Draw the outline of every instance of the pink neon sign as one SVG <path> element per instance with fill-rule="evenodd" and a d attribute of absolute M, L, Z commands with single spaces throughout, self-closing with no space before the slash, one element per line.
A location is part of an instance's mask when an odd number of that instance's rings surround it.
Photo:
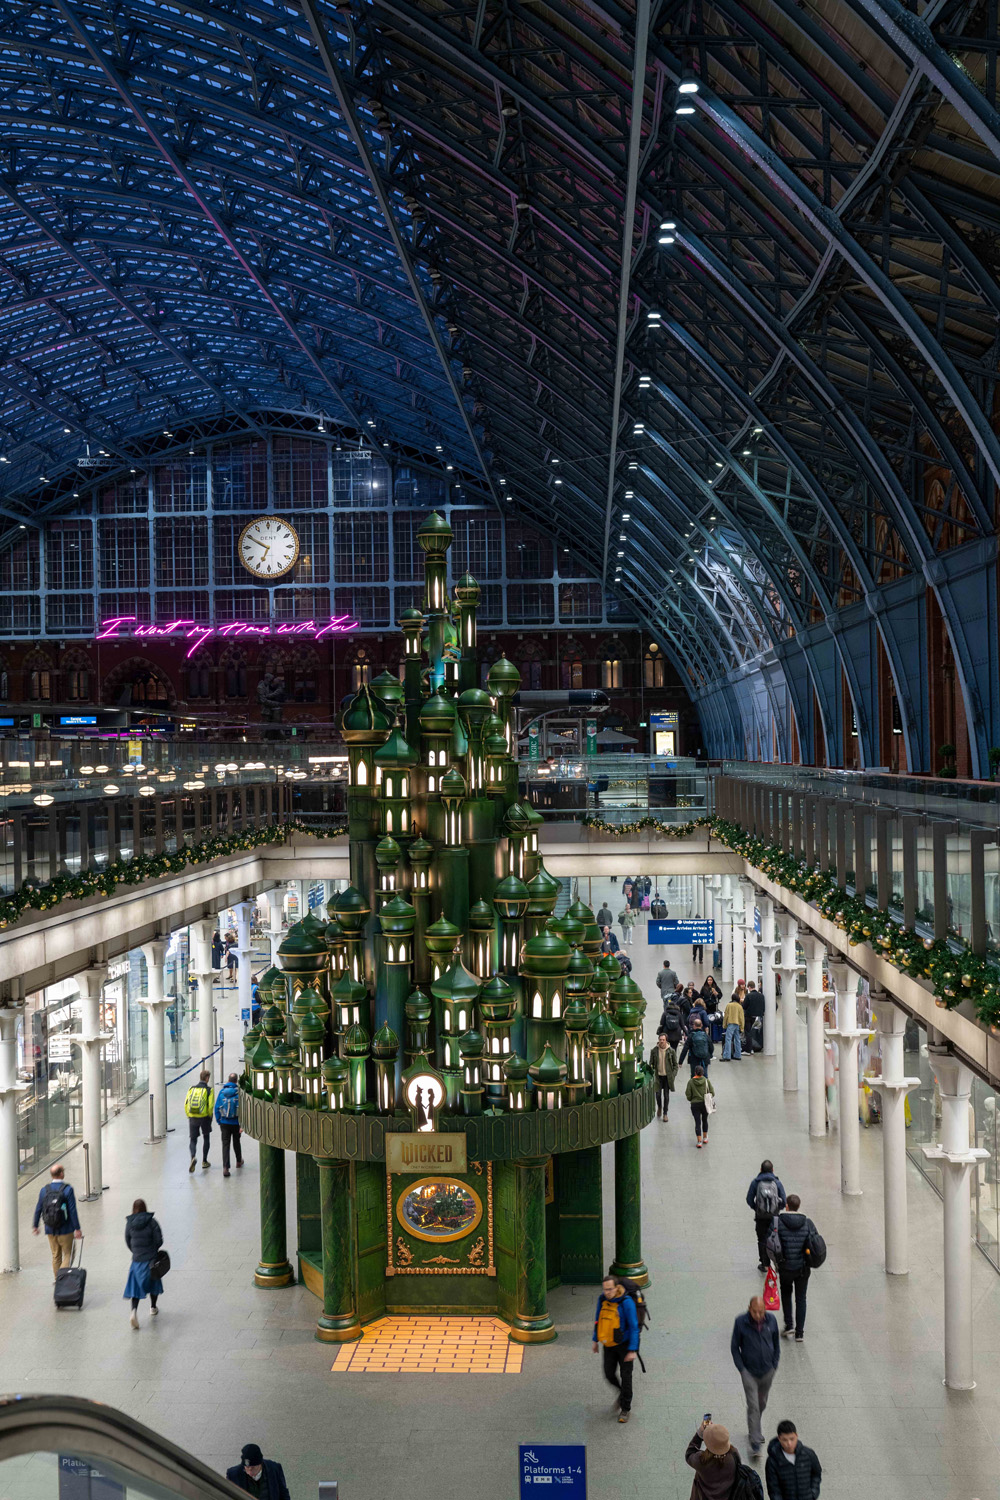
<path fill-rule="evenodd" d="M 360 624 L 347 614 L 333 617 L 324 625 L 312 620 L 302 622 L 260 625 L 249 622 L 238 621 L 215 627 L 208 627 L 187 619 L 173 620 L 164 625 L 139 625 L 135 616 L 111 617 L 101 622 L 95 640 L 123 639 L 119 633 L 122 626 L 130 626 L 125 639 L 168 639 L 193 642 L 185 654 L 188 659 L 210 638 L 246 636 L 258 638 L 305 637 L 318 641 L 332 635 L 348 633 Z"/>

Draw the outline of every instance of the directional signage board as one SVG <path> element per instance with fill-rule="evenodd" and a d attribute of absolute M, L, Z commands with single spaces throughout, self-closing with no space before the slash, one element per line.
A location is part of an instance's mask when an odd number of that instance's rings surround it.
<path fill-rule="evenodd" d="M 586 1500 L 586 1449 L 584 1445 L 519 1445 L 520 1500 L 539 1500 L 540 1496 L 557 1494 L 564 1500 Z"/>
<path fill-rule="evenodd" d="M 647 941 L 649 945 L 683 945 L 700 944 L 715 946 L 715 925 L 712 919 L 663 919 L 647 921 Z"/>

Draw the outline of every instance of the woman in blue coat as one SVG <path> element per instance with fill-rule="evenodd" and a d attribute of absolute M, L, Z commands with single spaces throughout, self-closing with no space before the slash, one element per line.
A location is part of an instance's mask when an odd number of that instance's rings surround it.
<path fill-rule="evenodd" d="M 163 1289 L 161 1280 L 152 1275 L 152 1265 L 163 1242 L 162 1230 L 152 1213 L 148 1211 L 144 1200 L 138 1199 L 134 1201 L 132 1213 L 126 1218 L 125 1241 L 132 1253 L 132 1264 L 123 1296 L 131 1301 L 130 1326 L 136 1331 L 140 1327 L 137 1310 L 139 1302 L 149 1296 L 151 1303 L 151 1316 L 158 1316 L 157 1300 Z"/>

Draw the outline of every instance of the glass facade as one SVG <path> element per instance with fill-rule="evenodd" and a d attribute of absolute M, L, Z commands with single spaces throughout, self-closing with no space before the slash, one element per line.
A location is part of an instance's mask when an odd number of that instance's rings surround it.
<path fill-rule="evenodd" d="M 971 1179 L 972 1218 L 971 1231 L 974 1243 L 1000 1271 L 1000 1192 L 998 1188 L 1000 1156 L 1000 1135 L 997 1124 L 998 1093 L 983 1080 L 973 1076 L 969 1104 L 970 1141 L 973 1146 L 986 1149 L 990 1155 L 975 1164 Z M 921 1146 L 939 1142 L 941 1130 L 941 1102 L 924 1029 L 912 1020 L 907 1023 L 905 1038 L 905 1071 L 908 1076 L 920 1076 L 921 1084 L 908 1096 L 907 1147 L 910 1158 L 939 1194 L 943 1194 L 941 1164 L 925 1157 Z"/>

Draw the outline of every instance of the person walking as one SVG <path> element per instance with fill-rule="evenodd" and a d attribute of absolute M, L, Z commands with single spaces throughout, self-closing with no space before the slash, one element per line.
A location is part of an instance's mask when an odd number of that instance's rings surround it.
<path fill-rule="evenodd" d="M 131 1301 L 130 1323 L 133 1330 L 139 1330 L 138 1303 L 149 1296 L 151 1304 L 151 1316 L 158 1316 L 158 1298 L 163 1289 L 161 1280 L 153 1275 L 153 1264 L 163 1243 L 161 1227 L 142 1199 L 136 1199 L 125 1226 L 125 1241 L 132 1254 L 132 1263 L 123 1296 Z"/>
<path fill-rule="evenodd" d="M 694 1068 L 686 1088 L 686 1097 L 690 1105 L 695 1124 L 697 1149 L 708 1145 L 708 1109 L 705 1098 L 709 1093 L 714 1097 L 715 1091 L 702 1066 L 698 1064 Z"/>
<path fill-rule="evenodd" d="M 602 929 L 606 927 L 610 928 L 613 923 L 613 914 L 608 906 L 607 902 L 603 902 L 600 909 L 597 914 L 596 919 L 597 925 Z"/>
<path fill-rule="evenodd" d="M 220 1133 L 222 1153 L 223 1175 L 227 1179 L 230 1175 L 230 1150 L 234 1151 L 237 1168 L 242 1168 L 243 1160 L 240 1141 L 241 1131 L 238 1114 L 239 1093 L 238 1088 L 238 1074 L 231 1073 L 219 1093 L 215 1103 L 214 1114 Z"/>
<path fill-rule="evenodd" d="M 201 1071 L 199 1083 L 188 1089 L 185 1099 L 185 1113 L 189 1121 L 190 1173 L 195 1171 L 199 1134 L 203 1139 L 203 1169 L 210 1168 L 209 1153 L 214 1097 L 214 1092 L 211 1085 L 211 1074 L 207 1071 Z"/>
<path fill-rule="evenodd" d="M 650 908 L 650 916 L 654 919 L 665 919 L 669 913 L 666 904 L 657 889 L 652 898 Z"/>
<path fill-rule="evenodd" d="M 235 982 L 236 970 L 239 959 L 236 936 L 228 933 L 225 940 L 225 962 L 230 986 Z"/>
<path fill-rule="evenodd" d="M 774 1173 L 773 1164 L 768 1158 L 761 1162 L 760 1171 L 750 1183 L 745 1200 L 755 1215 L 755 1231 L 758 1250 L 758 1269 L 762 1272 L 767 1272 L 770 1262 L 766 1244 L 776 1216 L 786 1203 L 785 1191 L 781 1182 Z"/>
<path fill-rule="evenodd" d="M 621 928 L 623 945 L 630 946 L 633 940 L 633 931 L 637 918 L 637 911 L 630 905 L 625 905 L 619 913 L 618 922 Z"/>
<path fill-rule="evenodd" d="M 795 1193 L 787 1197 L 786 1209 L 778 1214 L 776 1220 L 777 1234 L 781 1249 L 778 1271 L 784 1325 L 783 1336 L 788 1337 L 793 1334 L 793 1293 L 794 1297 L 794 1337 L 796 1342 L 803 1342 L 810 1267 L 807 1254 L 808 1241 L 815 1228 L 811 1220 L 800 1212 L 800 1198 Z"/>
<path fill-rule="evenodd" d="M 221 935 L 216 928 L 212 938 L 211 961 L 213 970 L 220 971 L 222 966 L 225 950 Z"/>
<path fill-rule="evenodd" d="M 668 1118 L 669 1093 L 674 1090 L 678 1067 L 677 1054 L 666 1033 L 659 1033 L 657 1043 L 650 1053 L 649 1066 L 655 1080 L 657 1117 L 661 1118 L 665 1124 Z"/>
<path fill-rule="evenodd" d="M 745 1032 L 743 1046 L 745 1052 L 752 1056 L 754 1052 L 762 1050 L 763 1044 L 762 1030 L 765 1007 L 764 997 L 761 991 L 755 985 L 747 991 L 743 1003 L 745 1018 Z M 760 1023 L 760 1036 L 755 1038 L 755 1029 L 758 1022 Z"/>
<path fill-rule="evenodd" d="M 249 1443 L 242 1448 L 240 1464 L 227 1469 L 225 1477 L 239 1489 L 262 1500 L 291 1500 L 282 1466 L 277 1461 L 264 1459 L 261 1449 L 257 1444 Z"/>
<path fill-rule="evenodd" d="M 822 1470 L 817 1454 L 799 1440 L 795 1425 L 791 1420 L 782 1420 L 777 1427 L 777 1434 L 768 1445 L 765 1473 L 768 1500 L 819 1500 Z"/>
<path fill-rule="evenodd" d="M 690 1500 L 729 1500 L 741 1462 L 738 1450 L 731 1444 L 729 1432 L 725 1427 L 705 1418 L 689 1442 L 685 1455 L 685 1461 L 695 1471 Z"/>
<path fill-rule="evenodd" d="M 64 1180 L 64 1166 L 57 1162 L 50 1167 L 50 1180 L 40 1191 L 34 1212 L 32 1228 L 35 1235 L 40 1234 L 40 1220 L 49 1243 L 54 1278 L 58 1277 L 59 1270 L 72 1264 L 73 1239 L 83 1239 L 73 1187 Z"/>
<path fill-rule="evenodd" d="M 673 993 L 678 985 L 678 977 L 671 965 L 668 958 L 664 958 L 662 967 L 656 976 L 656 984 L 662 998 L 665 1002 Z"/>
<path fill-rule="evenodd" d="M 682 1013 L 679 1005 L 674 999 L 667 999 L 659 1023 L 658 1032 L 663 1032 L 666 1036 L 669 1044 L 673 1049 L 679 1046 L 682 1040 L 684 1030 Z"/>
<path fill-rule="evenodd" d="M 625 1424 L 629 1419 L 633 1396 L 634 1363 L 639 1349 L 639 1333 L 637 1312 L 633 1298 L 627 1295 L 623 1282 L 617 1277 L 610 1275 L 604 1278 L 596 1309 L 593 1333 L 593 1352 L 603 1351 L 603 1376 L 620 1392 L 612 1410 L 618 1410 L 618 1421 Z"/>
<path fill-rule="evenodd" d="M 696 1067 L 700 1066 L 707 1076 L 709 1063 L 714 1053 L 710 1037 L 703 1026 L 700 1018 L 695 1012 L 692 1016 L 691 1023 L 679 1060 L 680 1066 L 689 1058 L 692 1077 Z"/>
<path fill-rule="evenodd" d="M 620 946 L 617 939 L 611 930 L 610 925 L 605 925 L 602 930 L 603 934 L 601 950 L 604 955 L 620 952 Z"/>
<path fill-rule="evenodd" d="M 741 1036 L 745 1023 L 742 986 L 738 986 L 726 1008 L 723 1016 L 724 1034 L 724 1047 L 722 1060 L 726 1061 L 731 1059 L 742 1060 Z"/>
<path fill-rule="evenodd" d="M 758 1454 L 764 1442 L 761 1419 L 766 1406 L 771 1385 L 780 1361 L 780 1339 L 777 1322 L 773 1314 L 767 1312 L 761 1297 L 755 1296 L 750 1301 L 747 1312 L 735 1318 L 731 1341 L 731 1354 L 742 1381 L 746 1398 L 749 1439 L 752 1454 Z"/>

